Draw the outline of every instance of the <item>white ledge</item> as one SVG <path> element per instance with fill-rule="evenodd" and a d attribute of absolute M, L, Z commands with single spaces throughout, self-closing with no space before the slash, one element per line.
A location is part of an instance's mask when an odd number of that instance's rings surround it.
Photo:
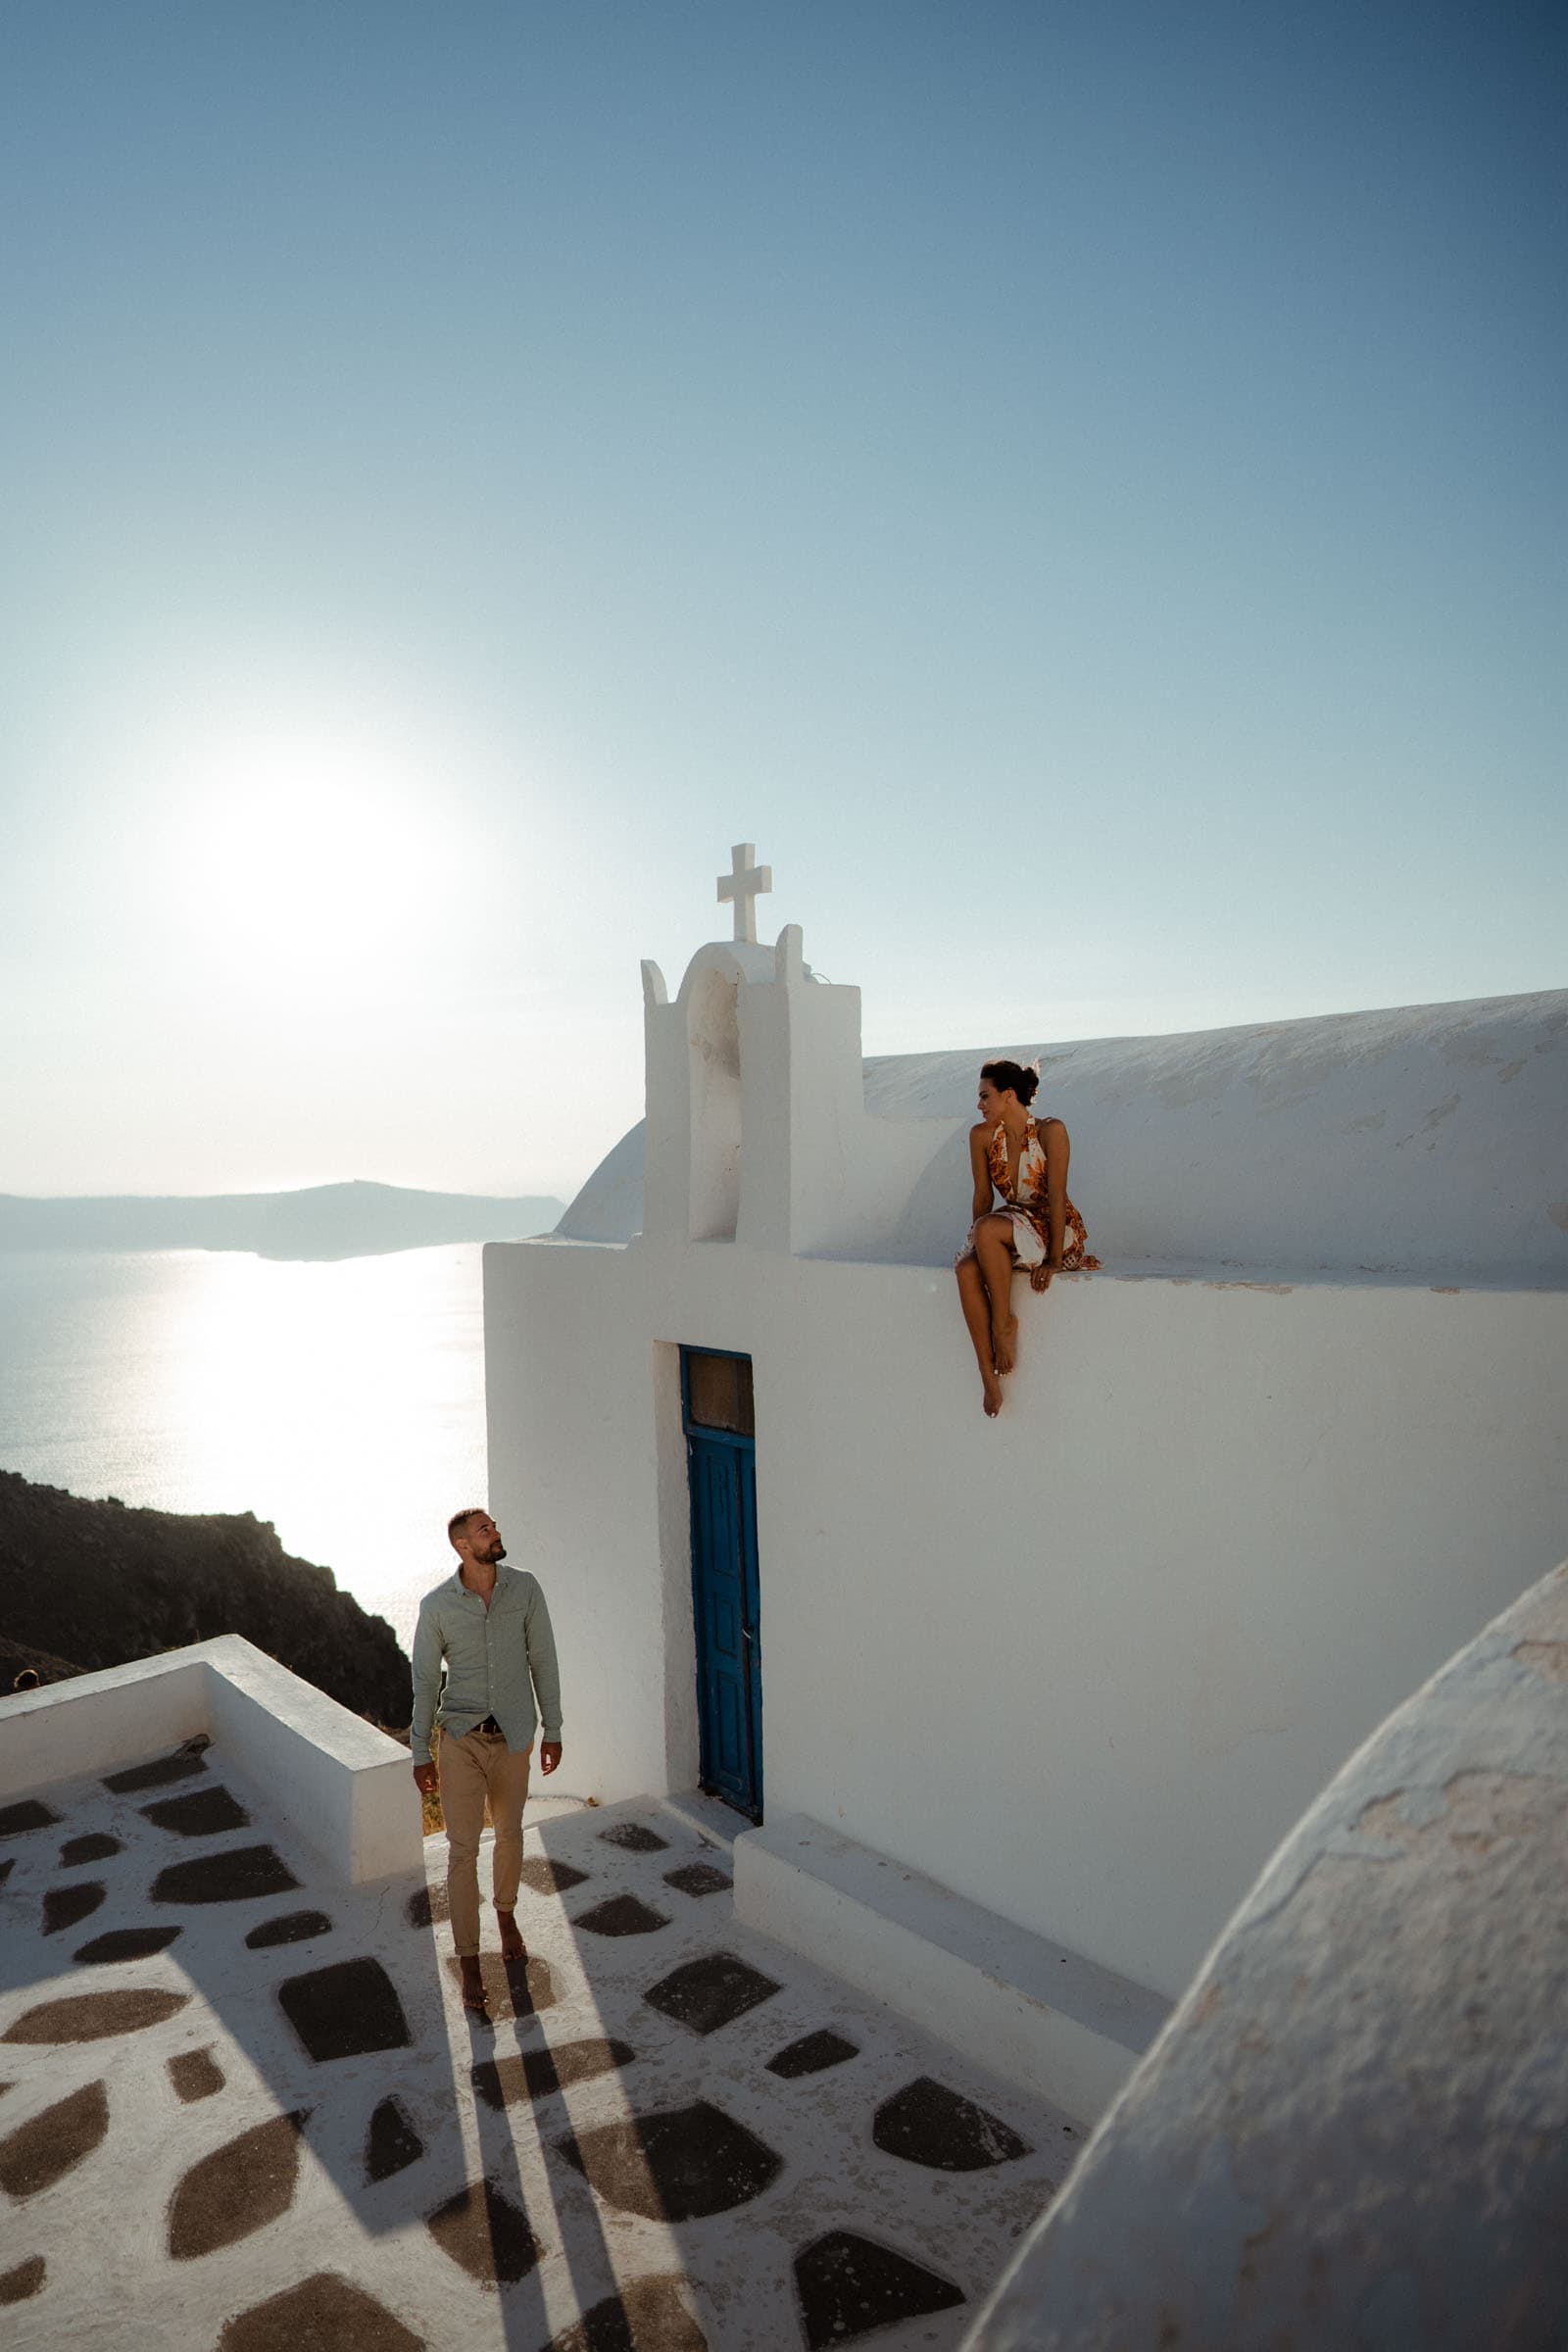
<path fill-rule="evenodd" d="M 165 1754 L 199 1733 L 206 1733 L 225 1762 L 282 1811 L 339 1880 L 353 1885 L 407 1870 L 420 1859 L 421 1822 L 407 1749 L 238 1636 L 229 1635 L 0 1700 L 0 1793 L 7 1798 L 86 1774 L 101 1775 Z"/>
<path fill-rule="evenodd" d="M 1058 2104 L 1076 2119 L 1092 2123 L 1107 2108 L 1169 2015 L 1170 2004 L 1160 1996 L 976 1904 L 916 1871 L 843 1837 L 801 1814 L 741 1834 L 734 1842 L 735 1914 L 748 1925 L 801 1951 L 991 2070 Z"/>

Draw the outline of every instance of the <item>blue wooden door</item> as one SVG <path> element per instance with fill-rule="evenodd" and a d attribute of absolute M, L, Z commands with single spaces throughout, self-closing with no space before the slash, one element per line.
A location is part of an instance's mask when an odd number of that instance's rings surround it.
<path fill-rule="evenodd" d="M 755 1481 L 755 1435 L 750 1359 L 712 1351 L 682 1349 L 683 1399 L 688 1450 L 699 1718 L 701 1785 L 760 1822 L 762 1812 L 761 1707 L 759 1577 Z"/>

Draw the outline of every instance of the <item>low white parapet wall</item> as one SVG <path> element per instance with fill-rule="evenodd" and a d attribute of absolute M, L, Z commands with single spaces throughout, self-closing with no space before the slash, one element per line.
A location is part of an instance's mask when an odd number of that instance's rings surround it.
<path fill-rule="evenodd" d="M 1083 2122 L 1095 2122 L 1110 2104 L 1163 2025 L 1171 2007 L 1163 1998 L 963 1898 L 936 1882 L 797 1814 L 737 1837 L 734 1847 L 735 1908 L 742 1922 L 796 1948 L 986 2068 L 1043 2096 Z"/>
<path fill-rule="evenodd" d="M 154 1757 L 204 1732 L 233 1770 L 285 1815 L 340 1880 L 357 1884 L 410 1869 L 420 1859 L 422 1825 L 405 1748 L 243 1639 L 230 1635 L 0 1700 L 0 1794 L 8 1799 L 67 1779 L 102 1774 Z"/>
<path fill-rule="evenodd" d="M 718 945 L 699 950 L 676 1004 L 649 1006 L 647 1122 L 628 1132 L 588 1179 L 559 1224 L 561 1236 L 598 1244 L 701 1233 L 687 1208 L 724 1181 L 718 1155 L 733 1152 L 731 1228 L 756 1246 L 780 1237 L 779 1191 L 789 1189 L 789 1249 L 947 1268 L 967 1221 L 975 1079 L 986 1053 L 1042 1058 L 1041 1107 L 1063 1119 L 1073 1135 L 1073 1187 L 1097 1252 L 1118 1269 L 1295 1280 L 1324 1271 L 1551 1289 L 1568 1287 L 1560 1140 L 1568 1108 L 1568 991 L 1373 1010 L 1153 1037 L 1025 1044 L 860 1058 L 858 991 L 825 985 L 791 986 L 775 951 Z M 728 1115 L 713 1120 L 715 1073 L 728 1076 Z M 728 1013 L 715 1026 L 712 988 L 728 977 Z"/>
<path fill-rule="evenodd" d="M 0 1796 L 8 1800 L 65 1779 L 97 1776 L 148 1758 L 211 1728 L 206 1652 L 218 1645 L 209 1642 L 0 1699 Z"/>

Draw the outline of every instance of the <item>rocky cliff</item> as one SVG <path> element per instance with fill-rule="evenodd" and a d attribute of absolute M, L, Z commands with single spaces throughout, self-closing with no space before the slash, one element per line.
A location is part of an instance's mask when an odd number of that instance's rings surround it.
<path fill-rule="evenodd" d="M 74 1671 L 95 1671 L 222 1634 L 237 1633 L 355 1712 L 394 1730 L 407 1725 L 411 1710 L 409 1665 L 390 1626 L 336 1589 L 331 1570 L 286 1555 L 271 1525 L 246 1515 L 180 1515 L 91 1500 L 0 1470 L 0 1651 L 22 1663 L 50 1660 L 43 1679 L 53 1681 L 66 1660 Z"/>

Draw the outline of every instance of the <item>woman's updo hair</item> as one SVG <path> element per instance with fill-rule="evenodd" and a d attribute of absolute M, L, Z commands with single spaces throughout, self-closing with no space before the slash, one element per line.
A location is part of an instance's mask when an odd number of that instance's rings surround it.
<path fill-rule="evenodd" d="M 1039 1086 L 1039 1072 L 1009 1059 L 1000 1059 L 983 1063 L 980 1076 L 999 1091 L 1012 1091 L 1021 1104 L 1028 1106 Z"/>

